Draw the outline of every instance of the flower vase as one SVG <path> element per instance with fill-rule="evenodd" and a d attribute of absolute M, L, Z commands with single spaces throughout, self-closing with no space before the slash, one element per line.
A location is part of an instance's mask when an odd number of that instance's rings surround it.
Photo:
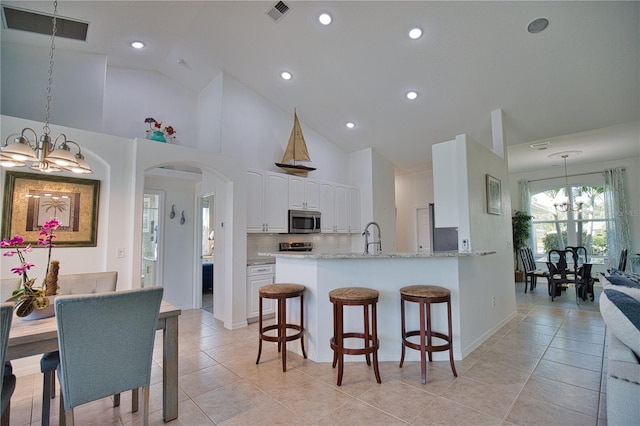
<path fill-rule="evenodd" d="M 28 321 L 37 320 L 51 317 L 55 316 L 55 296 L 47 296 L 49 300 L 49 304 L 46 308 L 42 309 L 34 309 L 29 315 L 22 317 L 23 320 Z"/>
<path fill-rule="evenodd" d="M 156 141 L 158 142 L 162 142 L 166 143 L 166 140 L 163 132 L 158 130 L 154 131 L 150 138 L 150 140 Z"/>

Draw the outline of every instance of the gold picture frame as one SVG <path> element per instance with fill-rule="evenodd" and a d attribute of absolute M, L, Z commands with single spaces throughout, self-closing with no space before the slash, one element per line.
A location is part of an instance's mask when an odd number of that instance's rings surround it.
<path fill-rule="evenodd" d="M 502 213 L 501 181 L 498 179 L 486 173 L 486 189 L 487 209 L 487 213 L 495 215 L 501 215 Z"/>
<path fill-rule="evenodd" d="M 42 224 L 53 217 L 57 218 L 61 223 L 55 234 L 55 246 L 64 247 L 95 247 L 97 243 L 97 229 L 100 180 L 8 171 L 5 175 L 5 184 L 2 223 L 2 239 L 8 239 L 16 235 L 24 236 L 25 244 L 36 246 Z"/>

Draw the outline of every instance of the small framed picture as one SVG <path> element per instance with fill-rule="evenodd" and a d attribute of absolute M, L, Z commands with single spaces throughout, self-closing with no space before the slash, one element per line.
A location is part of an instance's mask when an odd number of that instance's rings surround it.
<path fill-rule="evenodd" d="M 501 182 L 500 180 L 486 173 L 486 189 L 487 209 L 487 213 L 497 215 L 501 215 L 502 213 Z"/>

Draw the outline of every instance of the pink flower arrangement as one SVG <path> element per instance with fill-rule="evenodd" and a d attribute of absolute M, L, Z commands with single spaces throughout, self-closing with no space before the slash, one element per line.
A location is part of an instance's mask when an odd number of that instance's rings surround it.
<path fill-rule="evenodd" d="M 8 257 L 17 255 L 20 263 L 19 266 L 11 268 L 11 272 L 21 276 L 22 280 L 22 287 L 14 291 L 11 298 L 7 301 L 17 301 L 16 306 L 18 316 L 25 316 L 35 309 L 43 309 L 49 305 L 49 300 L 44 296 L 51 295 L 56 295 L 57 283 L 48 283 L 46 278 L 49 274 L 49 270 L 51 263 L 51 251 L 54 246 L 53 241 L 55 238 L 54 232 L 60 225 L 59 219 L 54 218 L 44 223 L 39 233 L 38 245 L 48 248 L 47 271 L 42 286 L 38 287 L 34 287 L 35 278 L 29 279 L 27 272 L 36 265 L 26 260 L 25 254 L 33 251 L 31 244 L 27 244 L 24 248 L 20 248 L 24 243 L 24 237 L 20 235 L 16 235 L 8 240 L 4 239 L 0 242 L 0 248 L 11 248 L 2 255 Z"/>

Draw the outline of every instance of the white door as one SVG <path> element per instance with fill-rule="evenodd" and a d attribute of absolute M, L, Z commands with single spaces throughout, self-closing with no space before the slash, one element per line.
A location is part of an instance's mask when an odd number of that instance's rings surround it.
<path fill-rule="evenodd" d="M 430 243 L 430 231 L 429 212 L 427 208 L 418 208 L 417 211 L 417 234 L 418 252 L 428 252 L 431 250 Z"/>

